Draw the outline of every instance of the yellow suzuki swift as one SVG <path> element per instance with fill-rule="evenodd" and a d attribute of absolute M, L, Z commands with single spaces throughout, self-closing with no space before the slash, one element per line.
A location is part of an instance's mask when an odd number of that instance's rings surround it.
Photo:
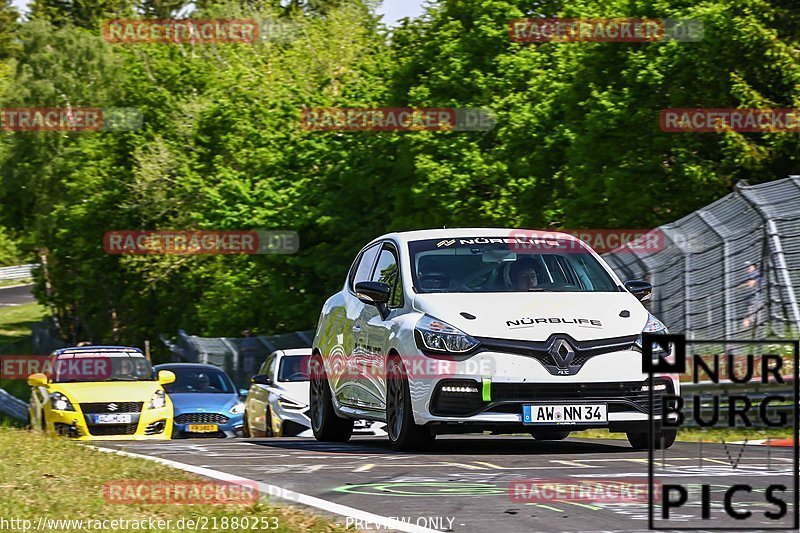
<path fill-rule="evenodd" d="M 80 440 L 170 440 L 173 423 L 173 406 L 162 385 L 175 382 L 175 374 L 169 371 L 160 371 L 156 377 L 151 364 L 139 349 L 125 347 L 87 346 L 61 349 L 53 353 L 46 368 L 47 373 L 29 375 L 28 382 L 32 389 L 29 407 L 31 426 L 52 435 L 61 435 Z"/>

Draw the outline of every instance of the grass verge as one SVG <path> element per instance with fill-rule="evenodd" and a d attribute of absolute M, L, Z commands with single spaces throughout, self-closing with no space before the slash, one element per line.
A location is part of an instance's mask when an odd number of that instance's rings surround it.
<path fill-rule="evenodd" d="M 4 346 L 16 343 L 28 339 L 31 334 L 31 327 L 36 323 L 47 317 L 47 309 L 43 306 L 37 303 L 32 303 L 11 307 L 6 307 L 0 308 L 0 349 Z"/>
<path fill-rule="evenodd" d="M 12 307 L 0 307 L 0 354 L 6 353 L 16 355 L 29 355 L 30 347 L 15 345 L 11 351 L 3 348 L 30 339 L 32 325 L 47 317 L 47 308 L 37 303 L 33 303 Z M 25 401 L 29 400 L 30 390 L 25 380 L 6 380 L 0 379 L 0 388 L 4 389 L 11 394 Z"/>
<path fill-rule="evenodd" d="M 33 279 L 22 279 L 18 280 L 0 280 L 0 288 L 12 286 L 23 285 L 28 285 L 33 283 Z"/>
<path fill-rule="evenodd" d="M 730 442 L 749 440 L 750 441 L 770 438 L 777 439 L 791 438 L 794 430 L 790 427 L 785 428 L 773 428 L 768 431 L 764 431 L 755 429 L 747 430 L 716 428 L 718 429 L 683 428 L 679 430 L 676 440 L 682 442 L 697 442 L 701 439 L 705 442 L 713 443 Z M 571 433 L 570 438 L 605 439 L 626 439 L 625 433 L 611 433 L 606 430 L 597 429 Z"/>
<path fill-rule="evenodd" d="M 177 526 L 179 518 L 208 520 L 209 525 L 216 519 L 216 531 L 242 531 L 242 522 L 246 517 L 254 524 L 256 519 L 268 518 L 270 526 L 277 521 L 277 528 L 269 530 L 284 533 L 301 531 L 320 532 L 337 532 L 346 530 L 326 519 L 292 507 L 271 505 L 263 501 L 248 505 L 179 505 L 119 504 L 107 502 L 103 496 L 103 485 L 109 481 L 204 481 L 204 478 L 146 460 L 103 453 L 62 439 L 49 438 L 37 433 L 0 425 L 0 489 L 3 495 L 0 499 L 0 516 L 7 519 L 16 518 L 33 520 L 34 526 L 41 516 L 51 519 L 132 520 L 172 520 L 172 525 L 166 529 L 141 528 L 133 526 L 116 531 L 182 531 Z M 239 527 L 221 527 L 238 517 Z M 80 531 L 74 526 L 56 529 L 60 531 Z"/>

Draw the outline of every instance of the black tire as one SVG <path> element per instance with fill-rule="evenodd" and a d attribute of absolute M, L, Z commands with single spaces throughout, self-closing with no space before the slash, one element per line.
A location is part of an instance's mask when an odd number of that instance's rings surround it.
<path fill-rule="evenodd" d="M 265 429 L 264 436 L 270 438 L 275 437 L 275 434 L 273 430 L 273 423 L 271 410 L 268 405 L 265 410 Z"/>
<path fill-rule="evenodd" d="M 336 415 L 333 405 L 331 391 L 324 368 L 322 357 L 318 354 L 313 354 L 310 364 L 311 375 L 310 380 L 310 414 L 312 429 L 316 440 L 323 442 L 346 442 L 351 438 L 353 430 L 354 420 L 341 418 Z"/>
<path fill-rule="evenodd" d="M 656 434 L 654 449 L 662 449 L 662 443 L 664 449 L 669 449 L 675 442 L 677 434 L 677 429 L 665 429 Z M 648 449 L 649 445 L 649 433 L 632 433 L 630 432 L 626 435 L 631 446 L 635 449 Z"/>
<path fill-rule="evenodd" d="M 532 431 L 531 434 L 535 440 L 540 441 L 557 441 L 566 439 L 570 435 L 570 431 L 540 431 Z"/>
<path fill-rule="evenodd" d="M 406 371 L 400 357 L 390 357 L 387 363 L 387 376 L 386 385 L 387 389 L 386 416 L 387 425 L 386 429 L 392 449 L 396 451 L 409 451 L 424 450 L 432 446 L 436 437 L 426 428 L 415 424 L 412 412 L 410 391 Z"/>
<path fill-rule="evenodd" d="M 251 436 L 248 420 L 249 416 L 246 410 L 245 410 L 243 418 L 242 434 L 243 438 L 250 438 Z"/>

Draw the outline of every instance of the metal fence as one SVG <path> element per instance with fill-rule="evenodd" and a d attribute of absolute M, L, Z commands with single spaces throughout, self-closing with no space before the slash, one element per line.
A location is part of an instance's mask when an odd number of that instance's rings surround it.
<path fill-rule="evenodd" d="M 23 265 L 0 268 L 0 280 L 4 281 L 7 280 L 16 280 L 29 279 L 33 277 L 33 269 L 38 266 L 34 264 L 30 264 L 26 265 Z"/>
<path fill-rule="evenodd" d="M 315 330 L 304 331 L 272 336 L 237 338 L 205 338 L 187 334 L 180 329 L 174 342 L 162 335 L 161 340 L 171 350 L 174 362 L 192 362 L 216 365 L 224 369 L 239 387 L 248 388 L 249 380 L 256 372 L 269 354 L 277 350 L 299 348 L 311 348 Z"/>
<path fill-rule="evenodd" d="M 650 233 L 661 246 L 643 250 L 629 244 L 603 256 L 622 279 L 649 280 L 655 287 L 649 307 L 673 332 L 686 334 L 688 339 L 734 339 L 797 338 L 800 325 L 798 298 L 800 286 L 800 175 L 751 187 L 744 181 L 738 183 L 733 193 L 675 222 L 662 226 Z"/>

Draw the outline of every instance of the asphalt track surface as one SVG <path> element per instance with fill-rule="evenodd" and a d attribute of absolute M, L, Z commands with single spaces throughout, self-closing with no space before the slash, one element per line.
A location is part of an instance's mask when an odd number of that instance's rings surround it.
<path fill-rule="evenodd" d="M 32 292 L 33 284 L 29 284 L 27 285 L 22 285 L 0 288 L 0 307 L 9 307 L 27 304 L 36 302 Z"/>
<path fill-rule="evenodd" d="M 312 439 L 240 439 L 218 440 L 198 439 L 160 443 L 132 442 L 98 443 L 104 447 L 162 458 L 248 478 L 386 517 L 396 517 L 434 530 L 465 532 L 635 532 L 648 530 L 648 506 L 647 502 L 537 501 L 513 501 L 508 490 L 511 483 L 524 480 L 619 481 L 646 483 L 648 474 L 648 451 L 634 451 L 625 440 L 570 440 L 539 443 L 528 436 L 440 436 L 432 450 L 424 453 L 394 453 L 383 438 L 355 437 L 347 444 L 319 443 Z M 792 448 L 710 444 L 678 443 L 665 453 L 654 453 L 654 477 L 664 483 L 710 484 L 712 520 L 701 520 L 699 489 L 690 489 L 690 502 L 672 515 L 678 521 L 656 522 L 656 526 L 731 531 L 733 527 L 744 527 L 751 531 L 779 526 L 790 527 L 794 511 L 794 456 Z M 753 517 L 745 522 L 735 522 L 723 515 L 723 491 L 733 483 L 748 483 L 756 487 L 751 499 L 737 495 L 736 509 L 753 511 Z M 765 500 L 763 490 L 770 482 L 787 485 L 788 514 L 784 520 L 774 521 L 764 518 L 763 513 L 777 508 Z M 366 530 L 386 530 L 381 527 L 331 515 L 336 522 Z"/>

